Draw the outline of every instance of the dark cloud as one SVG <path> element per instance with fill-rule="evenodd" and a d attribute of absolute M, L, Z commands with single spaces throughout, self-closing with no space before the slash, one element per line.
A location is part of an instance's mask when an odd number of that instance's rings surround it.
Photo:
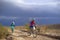
<path fill-rule="evenodd" d="M 31 10 L 30 9 L 26 10 L 23 9 L 19 7 L 15 6 L 10 3 L 4 3 L 2 15 L 1 13 L 0 15 L 1 15 L 5 16 L 3 15 L 8 16 L 19 16 L 23 17 L 21 16 L 26 17 L 34 17 L 32 16 L 37 17 L 46 17 L 44 16 L 49 17 L 47 16 L 52 17 L 50 16 L 55 17 L 60 17 L 60 13 L 59 9 L 60 11 L 59 7 L 60 9 L 59 5 L 60 7 L 59 3 L 57 7 L 45 5 L 40 6 L 36 7 Z"/>
<path fill-rule="evenodd" d="M 60 20 L 60 4 L 59 3 L 57 5 L 41 5 L 40 7 L 39 5 L 36 6 L 36 5 L 33 5 L 34 7 L 32 9 L 23 9 L 21 7 L 18 7 L 14 5 L 12 3 L 8 3 L 8 2 L 3 2 L 4 5 L 3 5 L 3 8 L 2 9 L 4 10 L 0 13 L 0 16 L 7 16 L 3 18 L 10 18 L 8 21 L 7 19 L 0 19 L 0 23 L 2 23 L 3 25 L 10 25 L 11 22 L 13 21 L 11 20 L 11 15 L 14 18 L 14 17 L 19 17 L 19 19 L 17 19 L 15 21 L 16 22 L 16 25 L 22 25 L 23 24 L 23 25 L 28 22 L 29 19 L 29 17 L 39 17 L 38 19 L 39 19 L 39 24 L 57 24 L 57 23 L 60 23 L 59 19 Z M 41 20 L 40 17 L 44 17 Z M 20 19 L 20 17 L 24 17 Z M 49 17 L 53 17 L 53 18 L 49 18 Z M 45 17 L 47 17 L 47 19 Z M 55 19 L 54 17 L 56 17 Z M 48 20 L 47 22 L 46 20 Z M 51 22 L 51 21 L 53 21 Z M 57 0 L 56 0 L 57 1 Z M 27 17 L 28 17 L 28 18 Z M 49 19 L 48 19 L 49 18 Z M 7 20 L 7 21 L 6 20 Z"/>

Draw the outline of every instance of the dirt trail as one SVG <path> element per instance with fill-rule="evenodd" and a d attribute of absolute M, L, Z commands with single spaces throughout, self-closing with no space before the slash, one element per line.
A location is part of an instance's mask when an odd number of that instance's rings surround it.
<path fill-rule="evenodd" d="M 29 34 L 27 32 L 23 32 L 18 30 L 15 30 L 13 34 L 12 33 L 12 38 L 13 36 L 14 40 L 58 40 L 56 39 L 55 39 L 44 36 L 39 35 L 35 38 L 34 38 L 31 36 L 26 36 Z"/>

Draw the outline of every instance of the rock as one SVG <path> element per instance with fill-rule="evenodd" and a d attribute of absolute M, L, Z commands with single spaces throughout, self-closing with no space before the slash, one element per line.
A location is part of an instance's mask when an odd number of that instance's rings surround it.
<path fill-rule="evenodd" d="M 24 38 L 20 37 L 14 37 L 14 40 L 26 40 Z"/>
<path fill-rule="evenodd" d="M 0 39 L 1 40 L 7 40 L 5 39 Z"/>

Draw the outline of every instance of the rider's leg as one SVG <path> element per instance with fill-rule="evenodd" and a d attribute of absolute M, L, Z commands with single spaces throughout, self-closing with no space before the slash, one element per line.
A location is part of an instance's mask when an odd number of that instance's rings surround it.
<path fill-rule="evenodd" d="M 14 27 L 11 28 L 13 34 L 14 31 Z"/>
<path fill-rule="evenodd" d="M 30 36 L 33 32 L 33 27 L 31 25 L 30 30 Z"/>
<path fill-rule="evenodd" d="M 14 30 L 13 31 L 13 27 L 11 30 L 12 30 L 12 34 Z"/>

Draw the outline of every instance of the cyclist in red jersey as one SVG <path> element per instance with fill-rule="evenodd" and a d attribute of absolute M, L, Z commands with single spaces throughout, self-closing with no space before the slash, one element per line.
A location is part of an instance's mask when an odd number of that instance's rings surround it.
<path fill-rule="evenodd" d="M 30 28 L 33 28 L 35 25 L 35 20 L 32 20 L 30 23 Z"/>
<path fill-rule="evenodd" d="M 35 24 L 35 20 L 33 19 L 30 23 L 30 32 L 33 33 L 33 29 L 34 31 L 36 27 Z"/>

